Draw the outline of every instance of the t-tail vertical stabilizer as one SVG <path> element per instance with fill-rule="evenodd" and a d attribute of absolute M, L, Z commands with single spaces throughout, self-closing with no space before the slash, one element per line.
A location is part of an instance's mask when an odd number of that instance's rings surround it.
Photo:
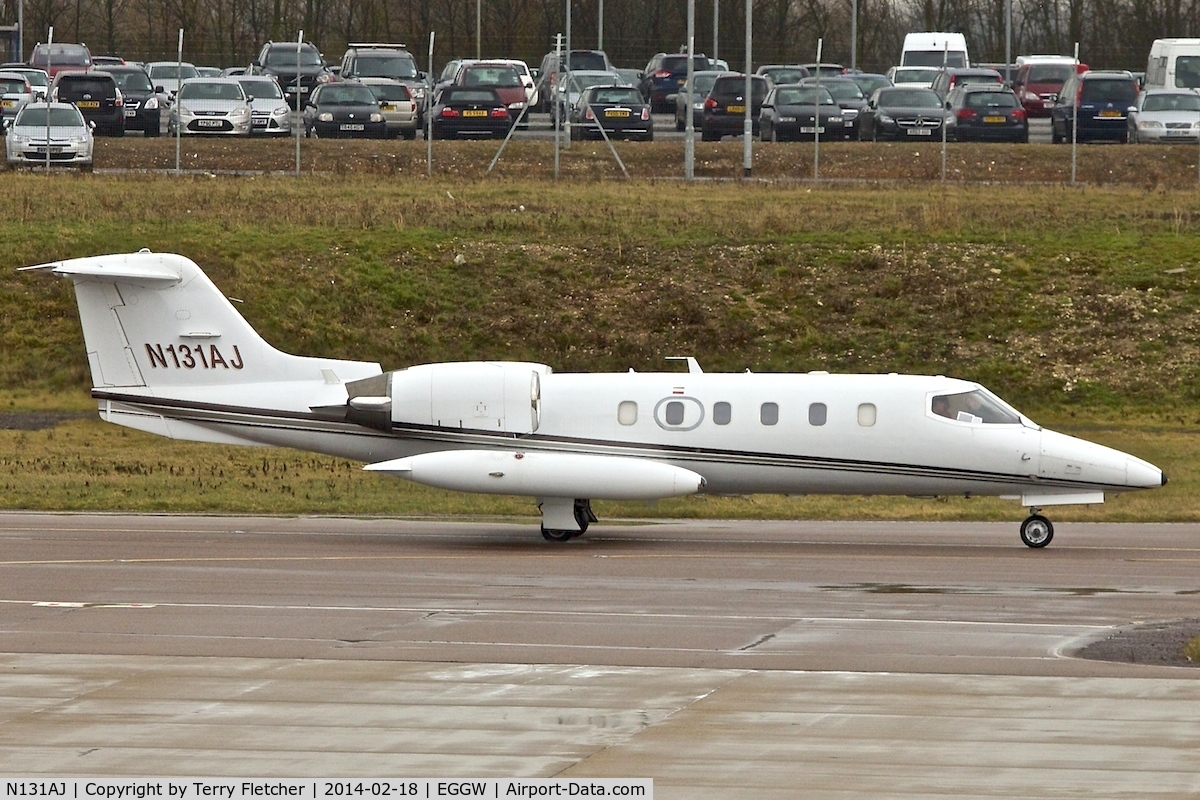
<path fill-rule="evenodd" d="M 73 280 L 93 382 L 93 392 L 105 420 L 171 437 L 230 443 L 260 443 L 222 425 L 206 424 L 203 411 L 217 406 L 256 412 L 312 414 L 311 407 L 345 404 L 347 396 L 343 383 L 379 375 L 379 364 L 287 355 L 268 344 L 249 324 L 195 263 L 182 255 L 141 252 L 72 259 L 25 268 L 50 272 Z"/>

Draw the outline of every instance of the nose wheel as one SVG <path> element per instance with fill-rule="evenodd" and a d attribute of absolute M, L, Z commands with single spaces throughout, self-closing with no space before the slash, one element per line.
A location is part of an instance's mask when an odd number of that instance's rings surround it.
<path fill-rule="evenodd" d="M 1025 545 L 1032 548 L 1042 548 L 1046 546 L 1052 541 L 1054 532 L 1053 526 L 1049 519 L 1037 513 L 1035 509 L 1030 509 L 1034 512 L 1023 522 L 1020 528 L 1020 537 Z"/>

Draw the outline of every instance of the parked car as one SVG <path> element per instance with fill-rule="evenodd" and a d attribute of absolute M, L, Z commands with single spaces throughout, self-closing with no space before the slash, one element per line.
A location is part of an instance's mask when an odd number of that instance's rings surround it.
<path fill-rule="evenodd" d="M 355 81 L 339 81 L 318 86 L 307 100 L 303 112 L 304 134 L 309 137 L 350 138 L 385 138 L 387 134 L 387 125 L 378 100 L 367 86 Z"/>
<path fill-rule="evenodd" d="M 197 65 L 196 69 L 199 77 L 227 77 L 224 74 L 222 69 L 214 66 L 203 66 Z"/>
<path fill-rule="evenodd" d="M 1059 143 L 1070 141 L 1073 135 L 1073 119 L 1078 118 L 1078 129 L 1074 136 L 1080 142 L 1099 140 L 1126 142 L 1128 134 L 1127 119 L 1128 109 L 1135 104 L 1139 92 L 1137 81 L 1129 71 L 1090 70 L 1084 73 L 1071 75 L 1065 83 L 1051 112 L 1052 142 Z"/>
<path fill-rule="evenodd" d="M 543 58 L 537 74 L 536 91 L 542 111 L 550 111 L 554 98 L 554 89 L 560 72 L 564 72 L 569 62 L 570 70 L 605 71 L 612 71 L 613 67 L 607 55 L 602 50 L 571 50 L 568 58 L 566 54 L 552 51 L 546 54 Z"/>
<path fill-rule="evenodd" d="M 584 91 L 592 86 L 621 85 L 620 76 L 613 71 L 599 71 L 580 70 L 561 73 L 554 89 L 557 115 L 552 118 L 552 125 L 556 121 L 561 124 L 570 117 Z"/>
<path fill-rule="evenodd" d="M 1196 142 L 1200 134 L 1200 95 L 1196 91 L 1185 89 L 1151 89 L 1141 93 L 1127 117 L 1128 142 L 1133 143 L 1161 143 Z"/>
<path fill-rule="evenodd" d="M 632 86 L 611 85 L 607 86 L 591 86 L 584 90 L 578 102 L 571 111 L 571 137 L 577 139 L 598 139 L 605 135 L 611 138 L 622 138 L 653 141 L 653 125 L 649 104 L 645 103 L 638 89 Z"/>
<path fill-rule="evenodd" d="M 234 77 L 250 99 L 251 115 L 251 135 L 288 136 L 291 132 L 291 108 L 276 80 L 272 77 L 239 75 Z"/>
<path fill-rule="evenodd" d="M 945 111 L 941 99 L 930 88 L 912 87 L 884 87 L 873 93 L 858 118 L 858 137 L 861 141 L 940 139 Z"/>
<path fill-rule="evenodd" d="M 402 137 L 409 140 L 415 139 L 420 123 L 419 105 L 413 96 L 408 85 L 399 81 L 383 78 L 359 78 L 359 82 L 367 86 L 380 104 L 380 110 L 383 115 L 388 138 Z"/>
<path fill-rule="evenodd" d="M 310 42 L 282 42 L 268 41 L 261 47 L 259 52 L 248 68 L 248 74 L 270 76 L 276 79 L 288 100 L 294 108 L 302 107 L 304 98 L 308 97 L 314 89 L 335 79 L 317 47 Z"/>
<path fill-rule="evenodd" d="M 898 86 L 921 88 L 930 88 L 941 70 L 937 67 L 909 66 L 895 66 L 888 69 L 885 74 L 892 81 L 893 85 Z"/>
<path fill-rule="evenodd" d="M 123 97 L 113 76 L 105 72 L 60 71 L 55 75 L 50 90 L 51 101 L 72 103 L 80 110 L 86 120 L 95 124 L 94 133 L 123 137 L 125 129 L 125 119 Z"/>
<path fill-rule="evenodd" d="M 688 69 L 688 57 L 686 53 L 659 53 L 652 57 L 644 69 L 642 79 L 638 87 L 643 97 L 656 113 L 671 110 L 673 103 L 668 101 L 668 97 L 678 94 L 679 89 L 686 81 Z M 693 71 L 709 70 L 711 66 L 710 60 L 702 54 L 692 54 Z"/>
<path fill-rule="evenodd" d="M 420 70 L 413 55 L 407 50 L 406 45 L 397 43 L 350 43 L 343 56 L 338 74 L 340 79 L 389 79 L 401 82 L 407 87 L 418 108 L 418 126 L 426 108 L 428 96 L 428 76 Z"/>
<path fill-rule="evenodd" d="M 966 85 L 952 91 L 946 100 L 948 125 L 947 136 L 957 141 L 987 141 L 1028 142 L 1029 132 L 1027 114 L 1013 91 L 1001 87 Z"/>
<path fill-rule="evenodd" d="M 870 73 L 847 73 L 846 77 L 854 81 L 859 87 L 863 94 L 868 98 L 878 89 L 894 86 L 892 80 L 884 74 Z"/>
<path fill-rule="evenodd" d="M 693 128 L 698 131 L 702 126 L 702 122 L 704 103 L 717 78 L 726 72 L 717 70 L 706 70 L 693 73 L 694 86 L 691 91 L 691 110 L 693 121 Z M 675 130 L 680 131 L 685 130 L 686 126 L 687 109 L 686 104 L 677 102 L 675 110 Z M 686 86 L 681 88 L 678 97 L 682 97 L 686 92 Z"/>
<path fill-rule="evenodd" d="M 1080 71 L 1088 71 L 1086 65 L 1081 65 L 1073 58 L 1057 56 L 1030 57 L 1019 65 L 1013 80 L 1013 88 L 1025 109 L 1029 117 L 1048 117 L 1062 87 L 1065 81 L 1073 74 Z"/>
<path fill-rule="evenodd" d="M 6 135 L 7 162 L 11 166 L 45 164 L 49 147 L 50 164 L 75 166 L 89 173 L 93 166 L 93 144 L 92 127 L 73 104 L 65 103 L 31 102 L 23 106 L 8 129 Z"/>
<path fill-rule="evenodd" d="M 791 85 L 775 86 L 767 96 L 762 106 L 759 121 L 759 134 L 762 141 L 790 141 L 811 140 L 818 135 L 822 140 L 843 139 L 848 137 L 850 129 L 843 111 L 826 88 L 813 85 Z"/>
<path fill-rule="evenodd" d="M 106 55 L 92 55 L 92 67 L 124 66 L 127 62 L 121 57 Z"/>
<path fill-rule="evenodd" d="M 199 77 L 198 72 L 193 64 L 186 62 L 165 61 L 147 62 L 145 68 L 156 91 L 160 96 L 160 102 L 169 105 L 181 82 L 185 80 Z"/>
<path fill-rule="evenodd" d="M 451 139 L 463 136 L 477 137 L 481 136 L 502 137 L 506 135 L 511 123 L 507 107 L 495 89 L 449 86 L 442 90 L 435 100 L 431 110 L 432 139 Z"/>
<path fill-rule="evenodd" d="M 858 85 L 847 76 L 837 78 L 823 78 L 819 80 L 819 85 L 827 89 L 842 109 L 847 122 L 851 129 L 848 134 L 851 138 L 858 139 L 858 117 L 867 104 L 867 98 Z M 818 83 L 817 78 L 811 78 L 804 81 L 803 85 L 813 85 Z"/>
<path fill-rule="evenodd" d="M 716 141 L 726 135 L 741 135 L 744 129 L 744 117 L 749 104 L 753 135 L 758 135 L 761 108 L 769 89 L 768 80 L 762 76 L 751 76 L 751 97 L 747 100 L 745 92 L 746 75 L 738 73 L 726 73 L 717 78 L 705 102 L 702 119 L 701 134 L 702 141 Z"/>
<path fill-rule="evenodd" d="M 147 137 L 159 136 L 161 131 L 161 101 L 146 71 L 141 67 L 130 65 L 105 67 L 103 71 L 113 76 L 122 95 L 125 120 L 125 130 L 139 130 Z"/>
<path fill-rule="evenodd" d="M 34 101 L 44 101 L 47 95 L 49 86 L 49 78 L 44 70 L 31 67 L 23 63 L 11 63 L 0 64 L 0 70 L 7 72 L 12 72 L 23 75 L 29 83 L 32 91 Z"/>
<path fill-rule="evenodd" d="M 471 88 L 490 88 L 495 90 L 505 104 L 512 122 L 515 123 L 527 109 L 527 99 L 526 86 L 518 69 L 511 64 L 500 61 L 467 60 L 462 63 L 453 81 L 453 85 Z"/>
<path fill-rule="evenodd" d="M 22 106 L 33 100 L 33 91 L 26 77 L 18 72 L 0 71 L 0 114 L 2 114 L 2 124 L 6 126 L 16 115 Z"/>
<path fill-rule="evenodd" d="M 29 66 L 44 70 L 51 80 L 60 71 L 66 70 L 85 71 L 93 66 L 91 54 L 87 46 L 82 44 L 60 43 L 49 44 L 39 43 L 32 49 L 29 60 Z"/>
<path fill-rule="evenodd" d="M 944 101 L 952 90 L 958 86 L 968 84 L 980 84 L 1000 86 L 1004 83 L 1003 77 L 997 70 L 986 68 L 953 68 L 940 71 L 933 81 L 931 87 L 940 97 Z"/>
<path fill-rule="evenodd" d="M 231 77 L 216 78 L 195 78 L 186 80 L 181 83 L 168 117 L 168 134 L 211 134 L 249 136 L 251 131 L 252 113 L 247 96 L 237 78 Z"/>
<path fill-rule="evenodd" d="M 799 64 L 769 64 L 759 66 L 755 73 L 768 78 L 774 85 L 793 84 L 798 83 L 812 75 L 806 67 Z"/>

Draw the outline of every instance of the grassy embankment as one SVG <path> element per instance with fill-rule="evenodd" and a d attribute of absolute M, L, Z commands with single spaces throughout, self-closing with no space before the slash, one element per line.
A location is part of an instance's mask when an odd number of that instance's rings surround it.
<path fill-rule="evenodd" d="M 559 185 L 512 179 L 479 181 L 351 176 L 208 178 L 5 176 L 9 213 L 0 226 L 8 250 L 0 281 L 0 411 L 88 409 L 86 361 L 69 283 L 10 269 L 58 258 L 151 247 L 195 258 L 267 339 L 286 351 L 375 360 L 389 368 L 433 360 L 504 358 L 544 361 L 559 370 L 664 369 L 664 355 L 695 354 L 708 371 L 889 371 L 942 373 L 980 380 L 1042 423 L 1134 452 L 1166 468 L 1173 482 L 1162 491 L 1126 496 L 1099 508 L 1056 510 L 1056 519 L 1200 519 L 1195 433 L 1200 416 L 1200 352 L 1196 191 L 1121 188 L 877 186 L 850 187 L 591 182 Z M 357 464 L 288 452 L 191 445 L 80 420 L 37 431 L 0 430 L 0 506 L 7 508 L 360 513 L 532 513 L 529 501 L 447 495 L 360 473 Z M 1016 505 L 992 500 L 753 498 L 602 506 L 601 515 L 691 515 L 1019 519 Z"/>

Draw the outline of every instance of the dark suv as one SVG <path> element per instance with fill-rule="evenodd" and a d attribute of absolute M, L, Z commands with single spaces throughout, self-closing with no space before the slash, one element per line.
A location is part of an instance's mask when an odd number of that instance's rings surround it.
<path fill-rule="evenodd" d="M 55 101 L 74 104 L 86 120 L 95 124 L 95 133 L 117 136 L 124 136 L 125 126 L 123 97 L 112 74 L 104 72 L 63 71 L 56 75 L 50 89 L 51 98 Z"/>
<path fill-rule="evenodd" d="M 639 86 L 642 95 L 655 112 L 674 111 L 674 102 L 668 102 L 667 98 L 677 95 L 686 82 L 688 69 L 688 57 L 686 53 L 677 53 L 671 54 L 659 53 L 652 58 L 644 70 Z M 694 71 L 712 70 L 712 62 L 703 54 L 694 54 L 692 58 L 694 65 Z"/>
<path fill-rule="evenodd" d="M 274 76 L 281 87 L 287 99 L 293 107 L 300 107 L 315 87 L 334 80 L 334 76 L 317 48 L 310 41 L 299 45 L 295 42 L 268 42 L 262 46 L 258 55 L 248 69 L 248 74 Z"/>
<path fill-rule="evenodd" d="M 716 141 L 726 135 L 739 135 L 743 134 L 746 106 L 745 89 L 746 79 L 745 74 L 727 73 L 717 78 L 704 103 L 701 132 L 702 141 Z M 768 92 L 769 85 L 766 77 L 754 75 L 751 80 L 750 114 L 753 134 L 757 136 L 759 132 L 759 119 L 762 105 Z"/>
<path fill-rule="evenodd" d="M 113 76 L 122 95 L 126 130 L 141 130 L 147 137 L 159 136 L 161 129 L 161 115 L 159 98 L 146 71 L 138 66 L 127 65 L 123 66 L 107 66 L 100 70 Z"/>
<path fill-rule="evenodd" d="M 1052 141 L 1058 144 L 1072 139 L 1073 119 L 1078 118 L 1078 129 L 1075 135 L 1076 141 L 1107 140 L 1126 142 L 1128 134 L 1127 125 L 1128 110 L 1136 101 L 1138 94 L 1138 82 L 1129 71 L 1109 71 L 1091 70 L 1067 78 L 1051 111 Z"/>
<path fill-rule="evenodd" d="M 418 114 L 422 116 L 426 106 L 427 76 L 418 69 L 414 58 L 403 44 L 365 43 L 351 43 L 343 56 L 339 72 L 340 79 L 387 78 L 405 84 L 418 108 Z"/>

